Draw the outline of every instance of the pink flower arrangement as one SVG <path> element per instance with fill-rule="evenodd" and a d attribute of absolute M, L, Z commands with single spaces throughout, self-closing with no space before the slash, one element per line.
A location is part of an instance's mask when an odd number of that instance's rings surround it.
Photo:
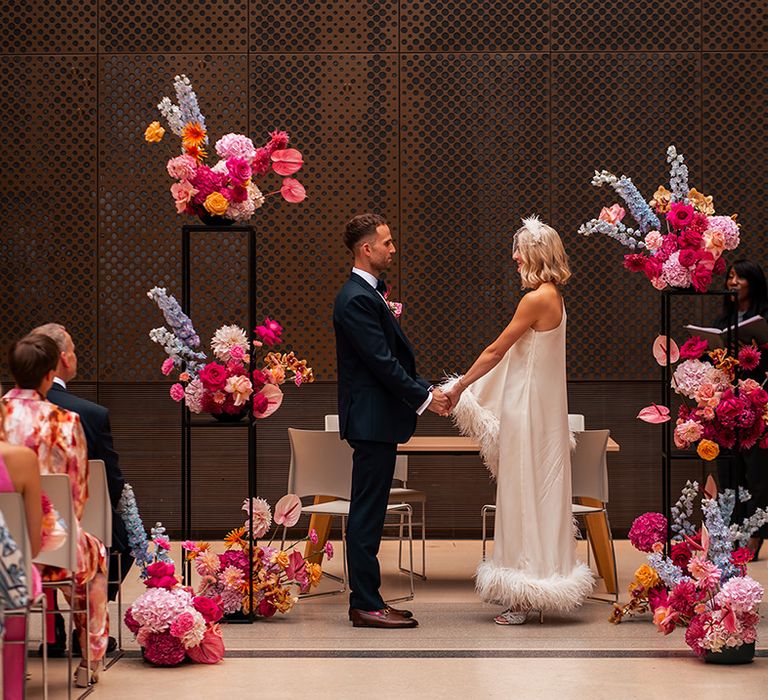
<path fill-rule="evenodd" d="M 719 496 L 711 476 L 701 495 L 703 522 L 697 531 L 691 521 L 694 502 L 700 494 L 698 483 L 688 481 L 681 497 L 672 509 L 673 517 L 671 528 L 677 540 L 672 545 L 669 558 L 664 556 L 656 538 L 661 526 L 666 520 L 659 513 L 646 513 L 635 520 L 630 536 L 633 545 L 648 553 L 648 564 L 639 568 L 629 589 L 633 599 L 622 607 L 616 603 L 610 621 L 618 624 L 625 615 L 651 610 L 656 629 L 667 636 L 679 626 L 687 627 L 684 640 L 698 656 L 755 642 L 757 626 L 760 620 L 759 607 L 764 595 L 764 589 L 758 582 L 746 575 L 746 565 L 753 555 L 743 544 L 754 530 L 768 520 L 768 513 L 760 512 L 740 523 L 728 524 L 736 497 L 734 490 L 728 490 Z"/>
<path fill-rule="evenodd" d="M 667 151 L 667 161 L 670 165 L 670 189 L 660 185 L 650 201 L 645 201 L 630 178 L 624 176 L 618 177 L 606 171 L 596 172 L 591 184 L 597 186 L 609 186 L 625 200 L 628 211 L 638 224 L 636 229 L 623 223 L 627 211 L 618 204 L 602 209 L 598 217 L 583 224 L 579 230 L 584 236 L 600 233 L 615 239 L 631 250 L 624 257 L 624 267 L 630 271 L 643 273 L 657 290 L 692 287 L 699 292 L 705 292 L 710 286 L 715 275 L 722 275 L 727 267 L 722 253 L 734 250 L 739 244 L 739 228 L 732 217 L 716 216 L 711 196 L 704 195 L 688 185 L 688 170 L 682 155 L 671 145 Z"/>
<path fill-rule="evenodd" d="M 264 617 L 271 617 L 277 612 L 285 614 L 291 610 L 298 600 L 294 588 L 304 593 L 319 582 L 322 572 L 318 564 L 307 562 L 296 548 L 298 544 L 307 541 L 317 542 L 317 534 L 312 530 L 307 537 L 300 539 L 284 549 L 273 548 L 272 543 L 279 527 L 295 525 L 301 514 L 300 500 L 291 493 L 280 499 L 275 508 L 275 528 L 272 539 L 266 545 L 258 545 L 256 539 L 266 535 L 272 521 L 271 511 L 266 501 L 254 498 L 250 505 L 247 498 L 242 506 L 249 517 L 242 526 L 234 529 L 224 537 L 226 552 L 215 553 L 208 542 L 182 542 L 188 561 L 193 561 L 201 580 L 193 606 L 207 623 L 219 612 L 226 614 L 249 613 L 253 601 L 255 614 Z M 253 570 L 253 592 L 249 591 L 249 560 Z M 323 552 L 330 559 L 333 555 L 333 549 L 328 542 Z M 251 520 L 253 520 L 253 549 L 249 535 Z"/>
<path fill-rule="evenodd" d="M 254 329 L 254 339 L 249 343 L 246 331 L 235 325 L 224 325 L 216 330 L 210 344 L 215 358 L 208 362 L 205 354 L 195 351 L 200 339 L 193 334 L 194 344 L 190 345 L 189 337 L 191 322 L 181 311 L 175 299 L 164 294 L 152 297 L 157 288 L 149 294 L 172 320 L 188 334 L 184 339 L 164 327 L 151 331 L 150 337 L 162 345 L 169 355 L 161 365 L 161 371 L 166 377 L 179 370 L 178 379 L 169 389 L 170 397 L 177 402 L 184 401 L 192 414 L 209 413 L 214 416 L 244 416 L 251 405 L 254 418 L 266 418 L 276 411 L 282 403 L 283 393 L 279 387 L 290 377 L 297 386 L 314 381 L 314 373 L 305 360 L 300 360 L 292 353 L 269 352 L 264 358 L 261 369 L 251 370 L 252 350 L 265 346 L 275 346 L 282 342 L 283 327 L 275 320 L 268 317 Z"/>
<path fill-rule="evenodd" d="M 681 346 L 679 354 L 680 361 L 672 375 L 672 387 L 675 393 L 688 400 L 679 405 L 675 429 L 673 434 L 675 446 L 680 449 L 695 447 L 699 456 L 706 460 L 715 459 L 722 448 L 747 450 L 759 444 L 768 446 L 768 392 L 754 379 L 738 380 L 736 371 L 740 368 L 749 371 L 755 369 L 761 362 L 762 351 L 754 345 L 742 347 L 736 359 L 722 348 L 707 352 L 707 342 L 698 337 L 692 337 Z M 654 406 L 643 409 L 637 417 L 647 422 L 662 422 L 651 418 L 663 410 L 669 417 L 669 408 Z M 658 356 L 657 361 L 664 364 Z"/>
<path fill-rule="evenodd" d="M 255 183 L 256 179 L 265 177 L 271 172 L 280 177 L 296 174 L 305 163 L 300 151 L 288 147 L 289 139 L 287 132 L 273 131 L 262 147 L 257 148 L 249 137 L 241 134 L 229 133 L 219 139 L 213 147 L 220 160 L 212 167 L 206 165 L 208 137 L 203 116 L 199 109 L 197 98 L 187 77 L 182 75 L 175 78 L 174 85 L 180 105 L 173 105 L 167 96 L 158 106 L 171 131 L 181 138 L 181 155 L 175 155 L 168 160 L 166 167 L 168 174 L 177 181 L 170 188 L 178 214 L 197 215 L 205 221 L 219 222 L 248 221 L 264 203 L 267 197 L 280 194 L 286 202 L 301 203 L 307 196 L 300 182 L 292 177 L 284 177 L 280 186 L 264 195 Z M 155 121 L 145 132 L 145 139 L 151 143 L 159 143 L 166 131 Z"/>

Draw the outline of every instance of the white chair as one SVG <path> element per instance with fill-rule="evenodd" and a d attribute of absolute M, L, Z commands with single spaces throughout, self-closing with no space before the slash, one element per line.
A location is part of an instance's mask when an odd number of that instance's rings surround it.
<path fill-rule="evenodd" d="M 96 537 L 104 544 L 108 552 L 112 545 L 112 510 L 107 478 L 105 461 L 101 460 L 89 460 L 88 500 L 85 505 L 80 523 L 82 529 Z M 119 578 L 119 573 L 121 569 L 121 552 L 109 553 L 108 560 L 110 556 L 118 556 L 118 580 L 109 583 L 118 583 L 117 602 L 117 649 L 110 659 L 104 666 L 104 670 L 108 669 L 122 657 L 125 653 L 122 646 L 122 613 L 121 582 Z"/>
<path fill-rule="evenodd" d="M 571 456 L 572 494 L 574 499 L 589 499 L 587 504 L 575 503 L 572 506 L 573 515 L 577 517 L 592 516 L 602 516 L 610 541 L 613 573 L 617 588 L 610 601 L 597 597 L 592 599 L 615 603 L 618 599 L 618 581 L 615 548 L 607 512 L 607 504 L 609 500 L 606 450 L 610 431 L 606 430 L 587 430 L 576 433 L 576 447 Z M 588 563 L 592 545 L 587 529 Z"/>
<path fill-rule="evenodd" d="M 46 610 L 44 594 L 36 600 L 32 598 L 32 560 L 29 537 L 26 520 L 26 512 L 22 495 L 14 492 L 0 494 L 0 510 L 8 530 L 23 558 L 24 571 L 29 591 L 26 608 L 2 610 L 5 617 L 14 617 L 23 616 L 25 621 L 24 634 L 22 640 L 8 641 L 3 642 L 9 645 L 23 645 L 26 653 L 26 646 L 28 642 L 29 622 L 29 613 L 34 612 L 41 612 L 43 624 L 42 664 L 43 686 L 43 698 L 48 700 L 47 647 L 45 643 L 44 623 Z M 26 678 L 28 656 L 25 652 L 23 674 Z"/>
<path fill-rule="evenodd" d="M 70 600 L 74 602 L 75 576 L 77 571 L 78 525 L 75 515 L 69 476 L 62 474 L 43 474 L 41 478 L 41 488 L 48 496 L 54 507 L 64 521 L 67 531 L 66 543 L 54 550 L 40 553 L 34 561 L 37 564 L 57 567 L 65 570 L 68 574 L 66 578 L 58 581 L 43 581 L 43 588 L 63 589 L 70 588 Z M 90 619 L 88 601 L 88 588 L 86 585 L 86 603 L 84 611 L 76 610 L 70 604 L 68 612 L 67 641 L 72 639 L 73 617 L 75 612 L 84 612 L 86 616 L 86 629 L 90 629 Z M 73 681 L 71 644 L 68 644 L 68 670 L 67 697 L 71 699 Z M 90 645 L 86 644 L 86 649 L 81 650 L 86 654 L 87 671 L 90 679 Z M 91 692 L 93 685 L 78 697 L 83 697 Z"/>
<path fill-rule="evenodd" d="M 481 508 L 482 530 L 482 559 L 486 560 L 487 538 L 487 518 L 488 514 L 495 514 L 496 508 L 495 504 L 486 504 Z M 585 430 L 585 420 L 583 414 L 568 414 L 568 418 L 569 430 L 573 433 L 579 432 Z"/>
<path fill-rule="evenodd" d="M 422 566 L 421 572 L 414 572 L 414 576 L 426 581 L 426 503 L 427 497 L 425 492 L 407 487 L 408 475 L 408 457 L 400 454 L 396 459 L 394 474 L 394 480 L 400 482 L 402 486 L 397 486 L 390 488 L 389 503 L 421 503 L 421 521 L 414 521 L 412 525 L 420 527 L 421 534 Z M 339 418 L 337 414 L 327 414 L 325 418 L 325 430 L 339 432 Z M 398 566 L 403 573 L 409 573 L 402 565 L 402 542 L 401 542 L 398 559 Z"/>
<path fill-rule="evenodd" d="M 310 595 L 324 595 L 346 591 L 347 574 L 346 559 L 346 521 L 349 515 L 352 473 L 352 448 L 344 441 L 340 440 L 338 432 L 330 431 L 304 430 L 288 428 L 291 451 L 288 491 L 300 497 L 327 496 L 335 500 L 302 507 L 302 513 L 341 517 L 343 575 L 340 579 L 324 572 L 324 575 L 339 581 L 343 587 L 330 592 Z M 411 567 L 409 571 L 410 595 L 388 600 L 389 603 L 414 599 L 413 566 L 412 507 L 407 503 L 387 504 L 387 512 L 401 516 L 399 523 L 387 523 L 385 527 L 398 527 L 401 542 L 403 537 L 403 527 L 407 528 Z M 283 528 L 283 545 L 287 529 Z"/>

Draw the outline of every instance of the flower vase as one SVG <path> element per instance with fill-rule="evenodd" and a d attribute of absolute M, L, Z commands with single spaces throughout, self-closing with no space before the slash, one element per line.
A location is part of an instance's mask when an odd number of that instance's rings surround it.
<path fill-rule="evenodd" d="M 214 417 L 213 418 L 220 422 L 225 423 L 236 423 L 240 421 L 247 416 L 248 412 L 247 407 L 244 407 L 244 410 L 240 412 L 235 414 L 223 412 L 214 414 L 210 414 Z"/>
<path fill-rule="evenodd" d="M 731 665 L 751 663 L 753 661 L 755 652 L 755 642 L 747 644 L 745 643 L 737 647 L 724 647 L 720 652 L 715 652 L 708 650 L 705 651 L 704 659 L 706 663 Z"/>
<path fill-rule="evenodd" d="M 198 216 L 203 223 L 210 226 L 214 226 L 218 227 L 231 225 L 235 223 L 233 220 L 220 216 L 212 215 L 204 210 Z"/>

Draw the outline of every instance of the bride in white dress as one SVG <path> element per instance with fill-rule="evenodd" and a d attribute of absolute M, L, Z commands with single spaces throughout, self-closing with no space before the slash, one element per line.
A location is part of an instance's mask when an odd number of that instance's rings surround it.
<path fill-rule="evenodd" d="M 571 276 L 562 242 L 555 230 L 531 216 L 514 236 L 513 259 L 517 262 L 523 288 L 531 289 L 521 300 L 508 327 L 481 354 L 466 373 L 445 386 L 453 407 L 452 416 L 462 433 L 480 441 L 482 458 L 497 482 L 494 548 L 492 558 L 479 564 L 475 577 L 477 592 L 485 602 L 501 605 L 506 610 L 493 620 L 499 624 L 523 624 L 529 611 L 566 611 L 579 606 L 595 583 L 588 567 L 576 560 L 573 522 L 571 512 L 570 433 L 568 425 L 566 370 L 566 315 L 560 288 Z"/>

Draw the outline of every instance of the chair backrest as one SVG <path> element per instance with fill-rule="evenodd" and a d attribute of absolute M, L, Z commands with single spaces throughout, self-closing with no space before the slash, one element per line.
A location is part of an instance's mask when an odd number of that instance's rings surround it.
<path fill-rule="evenodd" d="M 112 512 L 107 480 L 105 462 L 101 460 L 89 460 L 88 498 L 86 502 L 80 522 L 81 527 L 87 532 L 98 538 L 108 549 L 112 544 Z"/>
<path fill-rule="evenodd" d="M 23 498 L 21 494 L 14 492 L 2 492 L 0 496 L 0 509 L 7 529 L 14 541 L 23 558 L 23 568 L 26 578 L 27 588 L 30 592 L 32 588 L 32 559 Z"/>
<path fill-rule="evenodd" d="M 45 492 L 65 523 L 67 530 L 67 539 L 63 545 L 52 551 L 40 552 L 34 561 L 39 564 L 59 567 L 69 571 L 77 571 L 77 551 L 79 527 L 75 514 L 70 481 L 69 476 L 62 474 L 41 474 L 41 489 Z"/>
<path fill-rule="evenodd" d="M 325 430 L 339 432 L 339 418 L 338 414 L 326 414 L 325 417 Z"/>
<path fill-rule="evenodd" d="M 408 479 L 408 457 L 405 455 L 399 455 L 396 459 L 395 468 L 393 478 L 404 483 L 406 483 Z M 325 422 L 325 430 L 339 432 L 339 419 L 338 414 L 328 414 L 324 416 Z"/>
<path fill-rule="evenodd" d="M 352 464 L 353 451 L 346 441 L 339 440 L 339 432 L 332 431 L 304 430 L 288 428 L 291 451 L 291 460 L 289 476 L 288 491 L 301 497 L 319 495 L 329 496 L 348 500 L 351 496 Z"/>
<path fill-rule="evenodd" d="M 609 429 L 575 432 L 576 446 L 571 455 L 572 494 L 575 497 L 584 497 L 593 498 L 605 503 L 609 501 L 606 450 L 607 443 L 610 433 Z"/>
<path fill-rule="evenodd" d="M 573 432 L 581 431 L 585 431 L 585 420 L 583 414 L 568 414 L 569 429 Z"/>

